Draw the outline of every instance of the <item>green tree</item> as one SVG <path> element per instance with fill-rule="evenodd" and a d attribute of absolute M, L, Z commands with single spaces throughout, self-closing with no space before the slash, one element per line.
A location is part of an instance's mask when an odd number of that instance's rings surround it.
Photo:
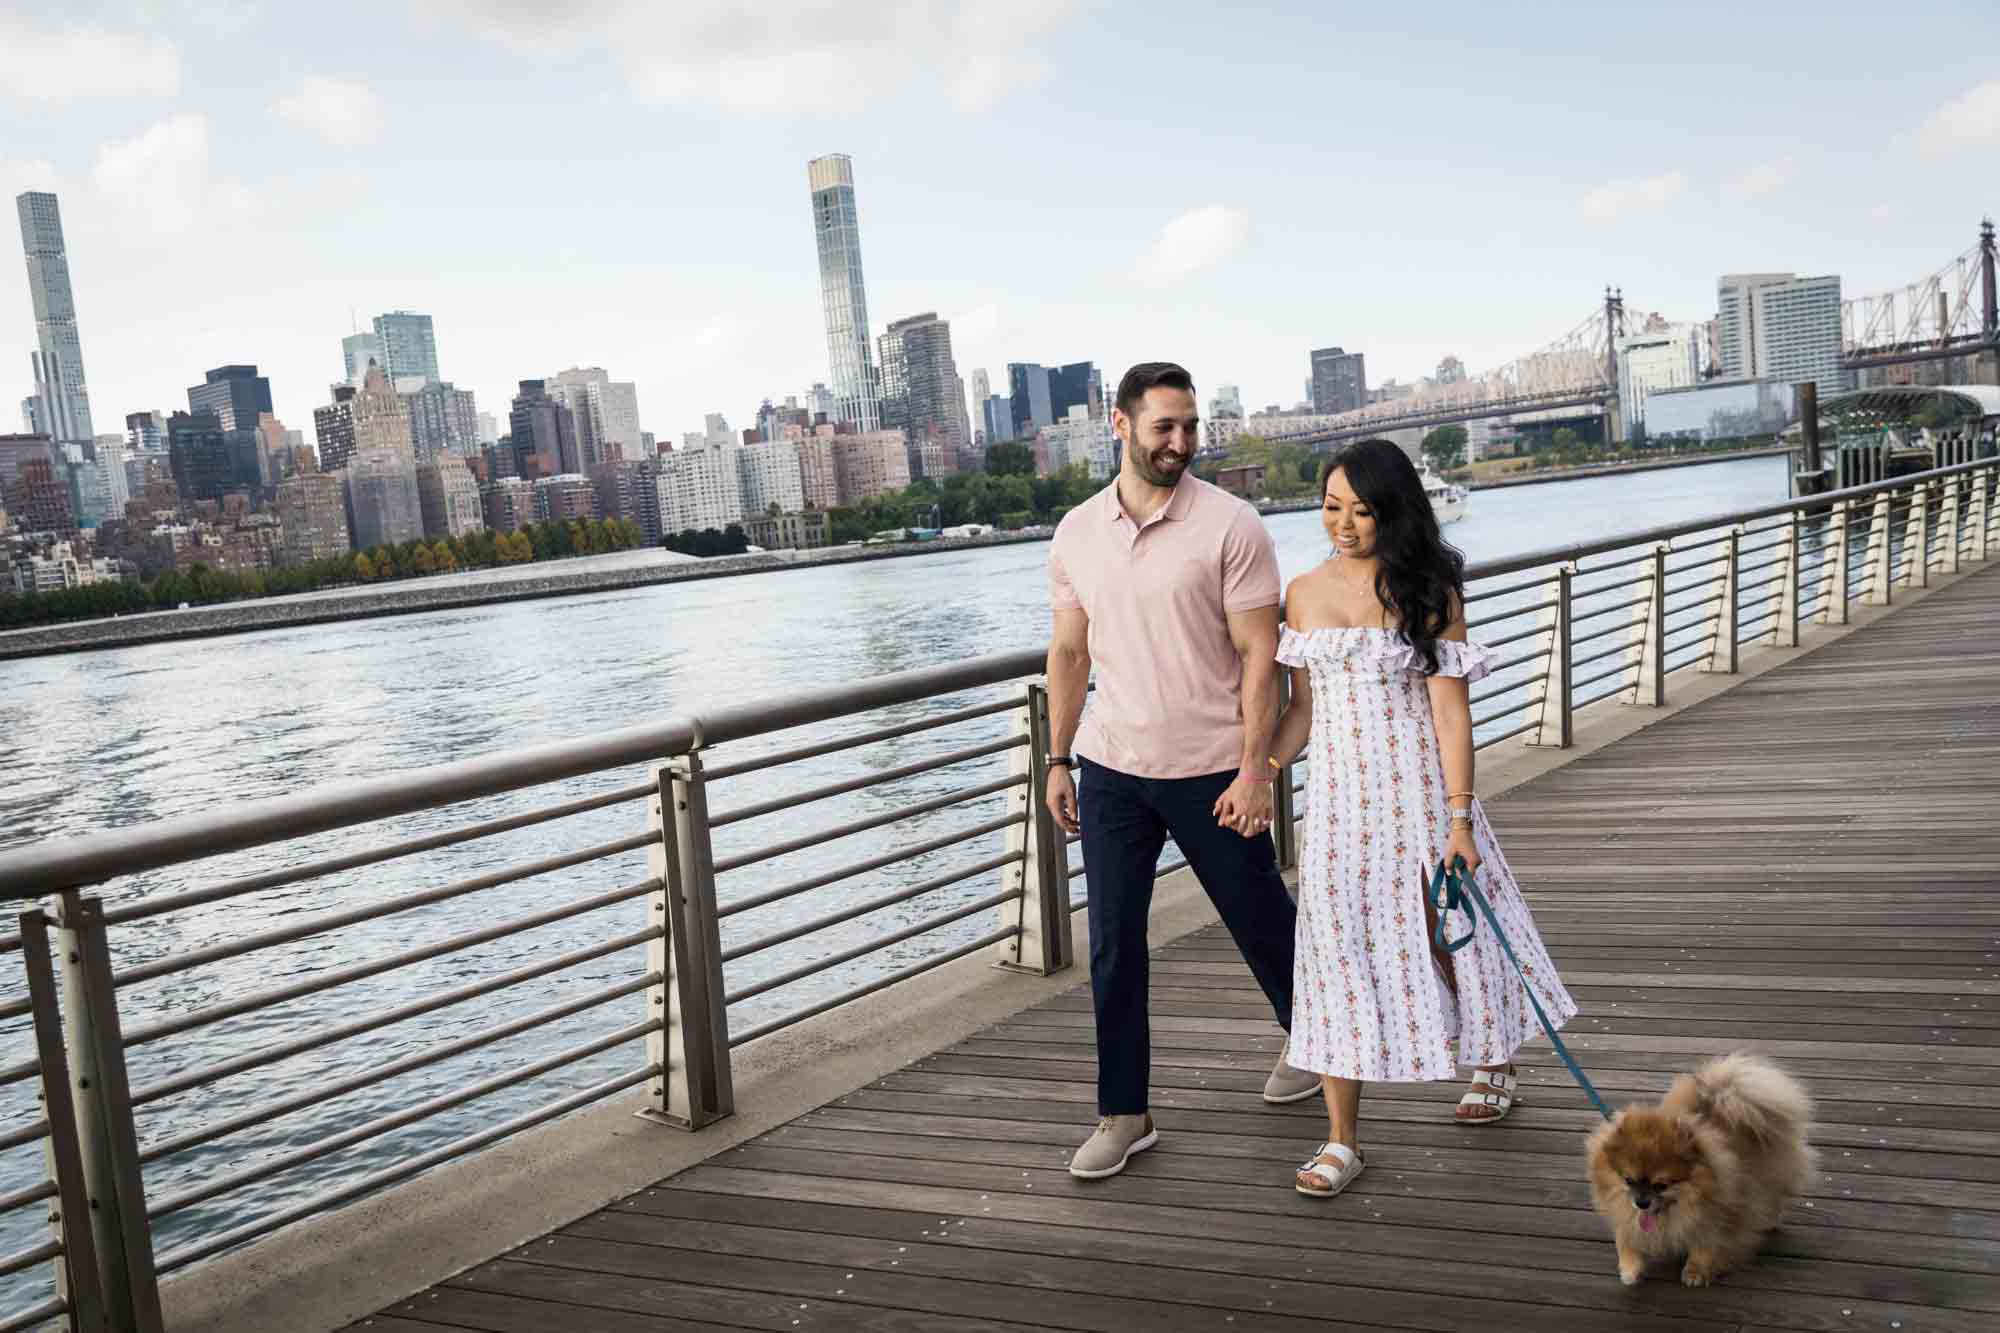
<path fill-rule="evenodd" d="M 988 447 L 986 458 L 986 473 L 991 476 L 1033 475 L 1036 469 L 1032 446 L 1023 442 L 1008 442 Z"/>
<path fill-rule="evenodd" d="M 1447 473 L 1464 465 L 1469 436 L 1466 427 L 1455 423 L 1438 427 L 1424 436 L 1420 447 L 1425 458 L 1437 473 Z"/>
<path fill-rule="evenodd" d="M 419 542 L 409 560 L 410 569 L 417 575 L 427 575 L 437 571 L 437 563 L 432 548 Z"/>

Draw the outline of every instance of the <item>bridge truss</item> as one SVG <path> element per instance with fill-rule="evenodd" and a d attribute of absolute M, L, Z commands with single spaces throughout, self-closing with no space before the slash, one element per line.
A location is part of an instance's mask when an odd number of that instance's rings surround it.
<path fill-rule="evenodd" d="M 1846 299 L 1842 304 L 1842 361 L 1850 368 L 1889 365 L 1967 354 L 2000 343 L 2000 329 L 1996 329 L 1995 234 L 1991 219 L 1983 222 L 1979 239 L 1971 247 L 1928 276 L 1899 289 Z"/>

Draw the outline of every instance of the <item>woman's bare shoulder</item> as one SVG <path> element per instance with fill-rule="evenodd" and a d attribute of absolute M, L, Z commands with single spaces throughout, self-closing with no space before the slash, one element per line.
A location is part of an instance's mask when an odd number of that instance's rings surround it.
<path fill-rule="evenodd" d="M 1295 628 L 1306 629 L 1324 621 L 1324 616 L 1314 614 L 1324 610 L 1329 588 L 1329 560 L 1294 577 L 1287 587 L 1285 599 L 1285 621 Z"/>

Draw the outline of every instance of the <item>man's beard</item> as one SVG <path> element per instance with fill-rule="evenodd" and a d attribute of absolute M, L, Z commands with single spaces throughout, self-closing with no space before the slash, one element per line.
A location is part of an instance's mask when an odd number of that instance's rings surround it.
<path fill-rule="evenodd" d="M 1136 473 L 1150 485 L 1170 489 L 1176 486 L 1191 460 L 1183 459 L 1164 469 L 1158 461 L 1161 455 L 1171 451 L 1146 452 L 1137 448 L 1130 448 L 1127 453 Z"/>

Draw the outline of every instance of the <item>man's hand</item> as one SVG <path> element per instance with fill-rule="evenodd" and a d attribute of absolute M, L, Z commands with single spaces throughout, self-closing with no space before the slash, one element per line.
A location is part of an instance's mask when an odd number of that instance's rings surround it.
<path fill-rule="evenodd" d="M 1272 818 L 1273 786 L 1270 781 L 1253 781 L 1239 775 L 1217 801 L 1213 810 L 1220 825 L 1230 828 L 1247 838 L 1266 832 L 1270 828 Z"/>
<path fill-rule="evenodd" d="M 1080 831 L 1076 791 L 1072 774 L 1067 766 L 1057 766 L 1050 769 L 1047 778 L 1045 795 L 1046 803 L 1059 825 L 1073 837 Z"/>

